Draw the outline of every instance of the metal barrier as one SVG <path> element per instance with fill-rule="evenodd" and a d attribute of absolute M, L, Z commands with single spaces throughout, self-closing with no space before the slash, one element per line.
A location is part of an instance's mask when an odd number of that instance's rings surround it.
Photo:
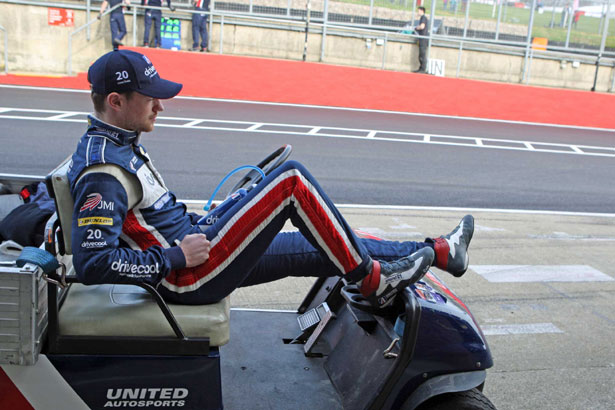
<path fill-rule="evenodd" d="M 0 26 L 0 31 L 2 31 L 4 35 L 4 73 L 8 75 L 8 35 L 5 28 L 1 25 Z"/>
<path fill-rule="evenodd" d="M 80 32 L 85 29 L 87 29 L 87 40 L 90 41 L 90 36 L 89 29 L 91 25 L 98 21 L 98 19 L 93 20 L 89 20 L 89 2 L 88 0 L 87 11 L 87 18 L 88 22 L 78 28 L 69 34 L 68 39 L 68 50 L 67 71 L 68 75 L 72 75 L 72 39 L 74 35 Z M 121 3 L 107 9 L 103 14 L 102 12 L 101 18 L 109 14 L 120 7 L 122 7 Z"/>
<path fill-rule="evenodd" d="M 420 37 L 412 33 L 418 0 L 357 0 L 365 3 L 362 13 L 350 16 L 331 7 L 341 2 L 332 0 L 232 0 L 227 2 L 212 0 L 210 12 L 195 11 L 184 1 L 173 1 L 177 8 L 174 14 L 186 19 L 194 13 L 209 14 L 209 49 L 211 50 L 214 25 L 218 26 L 218 53 L 224 53 L 224 25 L 246 26 L 306 32 L 306 41 L 303 45 L 305 56 L 308 34 L 321 36 L 319 61 L 327 60 L 325 44 L 328 36 L 356 37 L 375 40 L 382 49 L 382 61 L 379 68 L 386 69 L 388 46 L 392 41 L 399 43 L 415 43 Z M 465 51 L 476 51 L 523 57 L 522 82 L 529 83 L 533 59 L 561 61 L 570 60 L 596 65 L 596 78 L 598 67 L 615 67 L 615 52 L 606 49 L 611 13 L 610 0 L 605 2 L 604 15 L 599 28 L 602 35 L 600 47 L 593 49 L 584 48 L 568 41 L 538 49 L 532 41 L 535 36 L 533 32 L 539 20 L 553 26 L 555 11 L 551 15 L 551 24 L 545 18 L 544 14 L 537 11 L 537 0 L 533 0 L 531 9 L 516 10 L 517 14 L 513 13 L 512 8 L 501 0 L 458 0 L 442 0 L 444 7 L 434 0 L 426 0 L 428 8 L 427 15 L 430 21 L 429 49 L 434 46 L 459 49 L 455 74 L 458 78 L 462 73 L 462 56 Z M 397 4 L 409 19 L 405 26 L 400 25 L 404 20 L 384 19 L 376 5 L 386 3 Z M 131 4 L 132 10 L 126 17 L 132 15 L 132 45 L 137 47 L 138 14 L 145 9 L 167 10 L 167 7 L 154 7 Z M 511 34 L 504 24 L 509 24 L 511 17 L 518 16 L 520 12 L 527 14 L 528 22 L 524 33 Z M 97 20 L 89 20 L 89 12 L 87 22 L 69 34 L 68 73 L 72 75 L 72 38 L 85 29 L 89 41 L 89 29 Z M 70 7 L 65 3 L 55 3 L 27 0 L 1 0 L 7 3 L 47 6 Z M 486 10 L 491 13 L 491 25 L 476 23 L 478 17 L 485 17 Z M 69 5 L 72 9 L 90 11 L 90 0 L 84 5 Z M 571 17 L 567 21 L 568 32 L 567 40 L 571 38 L 570 34 L 573 21 Z M 614 74 L 609 92 L 615 90 L 615 78 Z M 122 5 L 117 5 L 112 9 L 106 10 L 105 15 Z M 351 3 L 348 10 L 358 10 Z M 493 31 L 480 28 L 492 27 Z M 310 9 L 308 21 L 308 4 Z M 535 17 L 540 14 L 540 20 Z"/>

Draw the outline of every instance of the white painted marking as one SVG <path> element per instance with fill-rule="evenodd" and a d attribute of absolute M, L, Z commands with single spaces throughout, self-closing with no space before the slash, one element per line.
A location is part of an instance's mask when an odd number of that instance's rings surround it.
<path fill-rule="evenodd" d="M 532 334 L 542 334 L 565 333 L 552 323 L 534 323 L 532 324 L 513 324 L 483 325 L 482 328 L 483 333 L 487 336 L 500 335 L 509 335 Z"/>
<path fill-rule="evenodd" d="M 5 365 L 1 366 L 7 375 L 31 405 L 36 409 L 89 409 L 89 408 L 59 373 L 45 355 L 40 355 L 36 364 L 31 366 Z"/>
<path fill-rule="evenodd" d="M 476 138 L 475 141 L 476 145 L 479 146 L 483 146 L 483 142 L 482 139 L 478 138 Z"/>
<path fill-rule="evenodd" d="M 608 275 L 603 273 L 588 265 L 471 265 L 470 268 L 490 282 L 500 283 L 541 282 L 596 282 L 615 281 L 615 279 Z"/>
<path fill-rule="evenodd" d="M 382 238 L 411 238 L 424 237 L 423 233 L 417 232 L 389 232 L 382 229 L 378 227 L 358 227 L 357 230 Z"/>
<path fill-rule="evenodd" d="M 253 131 L 256 130 L 265 124 L 260 123 L 256 123 L 245 130 L 249 131 Z"/>
<path fill-rule="evenodd" d="M 552 234 L 542 235 L 528 235 L 529 238 L 536 239 L 566 240 L 573 241 L 615 241 L 615 237 L 603 237 L 591 235 L 576 235 L 570 234 L 563 232 L 553 232 Z"/>
<path fill-rule="evenodd" d="M 422 113 L 415 113 L 387 110 L 367 109 L 344 107 L 327 106 L 307 104 L 269 102 L 242 100 L 212 98 L 185 96 L 178 96 L 173 99 L 220 102 L 239 104 L 264 105 L 288 107 L 311 108 L 326 110 L 361 112 L 384 114 L 391 114 L 407 116 L 414 116 L 432 118 L 444 118 L 483 122 L 487 122 L 507 124 L 518 124 L 554 128 L 578 129 L 583 130 L 591 130 L 612 133 L 613 129 L 606 128 L 556 124 L 543 123 L 524 121 L 517 121 L 471 117 Z M 10 85 L 6 85 L 0 84 L 0 88 L 28 89 L 32 90 L 62 92 L 79 93 L 85 93 L 89 94 L 90 90 L 66 89 L 62 88 Z"/>
<path fill-rule="evenodd" d="M 402 224 L 398 225 L 390 226 L 391 229 L 401 230 L 404 229 L 416 229 L 416 226 L 414 226 L 406 224 Z"/>
<path fill-rule="evenodd" d="M 504 322 L 504 319 L 498 318 L 487 318 L 489 319 L 485 319 L 481 322 L 488 323 L 500 323 Z"/>
<path fill-rule="evenodd" d="M 578 153 L 582 154 L 585 152 L 583 151 L 579 148 L 579 147 L 575 145 L 571 145 L 570 148 L 574 151 Z"/>
<path fill-rule="evenodd" d="M 581 151 L 580 153 L 572 149 L 570 145 L 565 144 L 508 140 L 504 139 L 496 139 L 482 138 L 483 141 L 517 144 L 519 146 L 485 145 L 477 145 L 474 137 L 451 135 L 424 135 L 406 132 L 382 130 L 373 130 L 335 127 L 326 127 L 318 125 L 267 123 L 258 123 L 243 121 L 208 119 L 199 119 L 179 117 L 164 117 L 160 116 L 159 120 L 188 121 L 182 125 L 174 123 L 170 124 L 158 123 L 157 127 L 182 128 L 190 128 L 202 130 L 211 130 L 235 132 L 246 132 L 272 134 L 297 135 L 316 135 L 320 137 L 355 139 L 367 139 L 369 135 L 371 140 L 400 142 L 405 143 L 431 144 L 507 150 L 519 150 L 546 153 L 569 154 L 575 155 L 615 157 L 615 148 L 606 147 L 576 146 L 591 149 L 591 152 Z M 86 119 L 74 119 L 62 118 L 68 115 L 84 115 L 88 113 L 76 112 L 14 108 L 9 111 L 45 113 L 56 113 L 51 117 L 35 117 L 0 114 L 0 118 L 36 121 L 86 122 Z M 288 128 L 292 127 L 301 129 L 301 131 L 281 131 L 256 129 L 264 125 Z M 206 126 L 190 125 L 200 122 L 212 122 L 220 124 L 245 125 L 245 128 L 217 126 Z M 564 148 L 558 149 L 536 148 L 533 144 L 537 144 Z M 375 135 L 380 132 L 390 135 L 397 135 L 400 137 L 376 137 Z M 319 133 L 324 128 L 332 131 L 325 133 Z M 466 142 L 471 140 L 475 144 L 470 144 Z M 446 141 L 437 141 L 443 137 Z M 307 133 L 302 129 L 310 129 Z M 350 136 L 348 132 L 355 134 Z M 417 135 L 421 140 L 416 139 Z"/>
<path fill-rule="evenodd" d="M 3 113 L 11 110 L 10 108 L 2 107 L 0 107 L 0 113 Z"/>
<path fill-rule="evenodd" d="M 506 231 L 506 229 L 500 228 L 494 228 L 475 224 L 474 228 L 475 232 L 479 231 L 486 232 L 499 232 Z"/>
<path fill-rule="evenodd" d="M 47 119 L 52 120 L 57 120 L 61 119 L 75 115 L 75 114 L 71 112 L 67 112 L 65 113 L 64 113 L 48 117 L 47 118 Z"/>
<path fill-rule="evenodd" d="M 580 216 L 615 218 L 615 213 L 595 213 L 545 210 L 506 209 L 486 208 L 443 207 L 415 206 L 393 205 L 344 204 L 335 204 L 337 208 L 360 209 L 383 210 L 420 210 L 443 211 L 450 211 L 467 213 L 476 212 L 503 213 L 542 215 Z M 208 200 L 177 199 L 186 204 L 205 205 Z"/>
<path fill-rule="evenodd" d="M 192 127 L 197 125 L 203 122 L 203 120 L 198 120 L 198 119 L 189 122 L 185 124 L 183 124 L 183 127 Z"/>

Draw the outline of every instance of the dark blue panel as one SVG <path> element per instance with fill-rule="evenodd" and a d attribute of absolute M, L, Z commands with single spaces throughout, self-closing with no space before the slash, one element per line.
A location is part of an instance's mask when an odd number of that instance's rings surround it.
<path fill-rule="evenodd" d="M 215 410 L 222 409 L 222 402 L 220 372 L 220 359 L 217 349 L 208 356 L 185 357 L 171 356 L 96 356 L 74 355 L 48 355 L 49 359 L 80 397 L 93 409 L 124 408 L 155 409 L 164 408 L 179 408 L 189 410 Z"/>

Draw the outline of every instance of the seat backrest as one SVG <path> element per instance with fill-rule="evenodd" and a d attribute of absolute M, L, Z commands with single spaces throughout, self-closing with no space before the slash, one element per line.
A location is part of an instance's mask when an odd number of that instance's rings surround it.
<path fill-rule="evenodd" d="M 68 177 L 68 173 L 71 163 L 71 157 L 69 157 L 56 168 L 47 176 L 47 184 L 51 194 L 55 198 L 56 210 L 60 224 L 62 237 L 64 244 L 64 250 L 66 255 L 72 255 L 71 239 L 74 202 L 71 192 Z M 142 199 L 142 189 L 137 178 L 125 171 L 119 166 L 111 164 L 99 164 L 87 168 L 79 177 L 80 180 L 84 175 L 91 173 L 106 173 L 115 177 L 122 185 L 127 193 L 128 201 L 128 209 L 134 207 Z"/>
<path fill-rule="evenodd" d="M 71 233 L 72 215 L 74 203 L 70 190 L 70 186 L 67 173 L 71 163 L 71 157 L 68 157 L 57 167 L 49 173 L 46 179 L 48 189 L 56 204 L 56 211 L 60 224 L 65 253 L 68 255 L 72 254 L 71 241 Z"/>

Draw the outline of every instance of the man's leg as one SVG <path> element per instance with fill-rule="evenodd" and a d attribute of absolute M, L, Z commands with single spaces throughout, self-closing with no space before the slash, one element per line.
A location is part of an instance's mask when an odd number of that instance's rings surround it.
<path fill-rule="evenodd" d="M 161 18 L 162 16 L 161 11 L 157 10 L 156 9 L 156 13 L 152 15 L 152 19 L 154 20 L 154 26 L 155 34 L 154 32 L 155 46 L 157 47 L 161 47 Z"/>
<path fill-rule="evenodd" d="M 201 17 L 199 14 L 195 13 L 193 14 L 192 15 L 192 36 L 193 40 L 192 49 L 194 51 L 198 48 L 199 44 L 199 37 L 200 23 Z"/>
<path fill-rule="evenodd" d="M 419 71 L 426 71 L 427 65 L 427 59 L 426 55 L 427 51 L 428 41 L 427 39 L 420 38 L 422 39 L 419 39 L 419 62 L 420 64 Z"/>
<path fill-rule="evenodd" d="M 316 249 L 298 232 L 284 232 L 277 235 L 254 268 L 241 284 L 241 287 L 265 283 L 291 276 L 296 277 L 329 277 L 339 275 L 335 266 Z M 474 221 L 472 215 L 466 215 L 454 229 L 451 233 L 435 238 L 428 238 L 423 242 L 406 241 L 402 242 L 363 238 L 359 239 L 372 259 L 382 261 L 393 261 L 412 254 L 425 247 L 434 248 L 436 258 L 434 265 L 439 268 L 457 277 L 464 275 L 469 263 L 468 248 L 474 231 Z"/>
<path fill-rule="evenodd" d="M 143 45 L 148 47 L 149 43 L 150 31 L 152 19 L 152 14 L 151 10 L 147 10 L 145 13 L 144 18 L 144 36 Z"/>
<path fill-rule="evenodd" d="M 162 282 L 161 291 L 168 300 L 181 303 L 196 304 L 214 302 L 224 297 L 241 285 L 289 218 L 312 246 L 331 263 L 337 273 L 355 282 L 362 281 L 361 290 L 370 295 L 392 297 L 399 287 L 405 286 L 409 280 L 418 280 L 426 271 L 433 259 L 433 250 L 426 248 L 429 252 L 414 258 L 390 263 L 373 261 L 360 241 L 316 181 L 300 163 L 289 161 L 277 169 L 240 201 L 222 216 L 220 220 L 204 232 L 211 241 L 210 258 L 203 264 L 196 267 L 173 272 Z M 387 276 L 386 281 L 380 281 L 381 276 Z M 394 279 L 388 277 L 396 273 Z"/>
<path fill-rule="evenodd" d="M 125 21 L 123 14 L 119 16 L 118 15 L 117 21 L 118 19 L 118 33 L 116 39 L 120 40 L 120 43 L 127 33 Z"/>
<path fill-rule="evenodd" d="M 330 277 L 339 275 L 338 271 L 334 265 L 315 248 L 298 232 L 282 232 L 277 235 L 259 261 L 239 287 L 250 286 L 274 281 L 287 277 Z M 433 247 L 431 243 L 409 241 L 401 242 L 360 238 L 359 239 L 372 259 L 383 261 L 393 261 L 414 253 L 424 247 Z"/>
<path fill-rule="evenodd" d="M 116 17 L 115 16 L 111 16 L 109 21 L 110 25 L 112 44 L 113 48 L 117 50 L 118 43 L 119 29 L 119 25 Z"/>

